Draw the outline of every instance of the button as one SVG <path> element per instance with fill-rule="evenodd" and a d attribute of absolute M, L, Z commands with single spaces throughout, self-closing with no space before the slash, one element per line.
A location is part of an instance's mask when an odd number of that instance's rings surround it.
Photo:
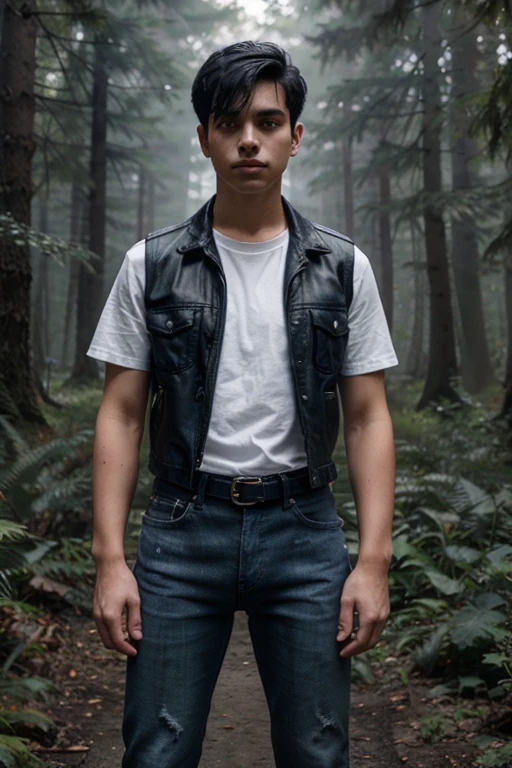
<path fill-rule="evenodd" d="M 293 319 L 291 322 L 292 325 L 296 326 L 300 325 L 300 320 L 298 319 Z"/>
<path fill-rule="evenodd" d="M 302 397 L 303 400 L 306 401 L 308 400 L 308 396 L 305 394 L 303 394 Z"/>
<path fill-rule="evenodd" d="M 303 361 L 301 360 L 297 360 L 297 364 L 302 364 Z"/>
<path fill-rule="evenodd" d="M 165 323 L 166 328 L 170 329 L 169 330 L 173 328 L 173 321 L 169 320 Z"/>
<path fill-rule="evenodd" d="M 333 325 L 335 330 L 336 329 L 337 329 L 339 324 L 337 320 L 334 320 Z"/>

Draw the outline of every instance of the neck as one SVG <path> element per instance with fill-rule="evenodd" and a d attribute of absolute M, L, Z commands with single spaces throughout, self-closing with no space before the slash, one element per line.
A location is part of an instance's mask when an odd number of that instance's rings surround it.
<path fill-rule="evenodd" d="M 259 242 L 271 239 L 284 231 L 287 225 L 281 198 L 281 185 L 277 184 L 261 193 L 241 195 L 226 185 L 219 179 L 217 185 L 217 193 L 214 206 L 213 217 L 213 222 L 215 229 L 227 236 L 237 240 L 249 242 Z"/>

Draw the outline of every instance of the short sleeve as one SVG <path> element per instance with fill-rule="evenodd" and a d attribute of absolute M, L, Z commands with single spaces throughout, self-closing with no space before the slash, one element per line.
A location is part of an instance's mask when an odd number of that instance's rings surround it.
<path fill-rule="evenodd" d="M 348 314 L 349 336 L 341 375 L 358 375 L 392 367 L 398 364 L 374 274 L 369 261 L 364 253 L 355 247 L 353 287 L 353 297 Z"/>
<path fill-rule="evenodd" d="M 140 241 L 128 251 L 107 300 L 87 354 L 95 359 L 129 368 L 141 370 L 150 370 L 150 341 L 146 325 L 144 297 L 145 285 L 145 241 Z"/>

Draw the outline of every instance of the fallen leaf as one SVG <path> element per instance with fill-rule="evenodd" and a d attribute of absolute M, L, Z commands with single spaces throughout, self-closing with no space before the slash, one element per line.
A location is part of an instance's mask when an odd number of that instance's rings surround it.
<path fill-rule="evenodd" d="M 398 702 L 407 701 L 409 700 L 409 696 L 407 692 L 400 692 L 402 693 L 398 693 L 391 695 L 388 697 L 389 701 L 394 702 Z"/>
<path fill-rule="evenodd" d="M 29 581 L 30 585 L 36 589 L 51 593 L 54 592 L 62 597 L 68 592 L 69 586 L 61 583 L 42 575 L 37 574 Z"/>

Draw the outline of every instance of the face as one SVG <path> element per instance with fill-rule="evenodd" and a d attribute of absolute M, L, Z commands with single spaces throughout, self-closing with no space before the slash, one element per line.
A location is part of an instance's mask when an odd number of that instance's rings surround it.
<path fill-rule="evenodd" d="M 280 182 L 290 157 L 297 155 L 304 129 L 302 123 L 297 123 L 292 135 L 289 110 L 286 105 L 285 92 L 281 85 L 270 81 L 261 81 L 256 84 L 250 101 L 239 115 L 225 115 L 218 119 L 210 117 L 207 138 L 203 126 L 198 126 L 198 134 L 203 154 L 211 159 L 218 178 L 218 184 L 224 184 L 241 194 L 260 193 Z"/>

